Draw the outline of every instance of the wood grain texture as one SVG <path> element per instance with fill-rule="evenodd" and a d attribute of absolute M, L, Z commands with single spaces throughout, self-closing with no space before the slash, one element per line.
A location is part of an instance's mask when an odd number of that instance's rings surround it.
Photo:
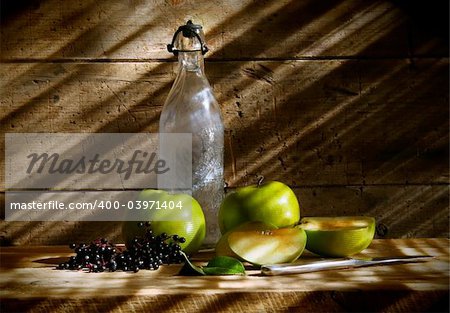
<path fill-rule="evenodd" d="M 80 298 L 56 299 L 50 298 L 10 299 L 3 299 L 0 305 L 4 312 L 51 312 L 112 312 L 116 313 L 129 312 L 163 312 L 182 313 L 199 312 L 203 313 L 216 312 L 241 313 L 282 312 L 319 312 L 325 308 L 328 312 L 371 312 L 375 311 L 384 312 L 448 312 L 448 296 L 445 291 L 388 291 L 349 291 L 345 292 L 333 291 L 295 292 L 262 292 L 254 293 L 228 292 L 224 294 L 211 294 L 205 295 L 188 293 L 175 295 L 141 296 L 123 296 L 119 295 L 112 298 Z"/>
<path fill-rule="evenodd" d="M 367 1 L 347 0 L 338 2 L 245 0 L 208 1 L 168 0 L 115 0 L 104 2 L 89 0 L 31 0 L 2 2 L 0 13 L 0 132 L 157 132 L 160 111 L 176 74 L 176 61 L 165 49 L 177 27 L 190 19 L 203 24 L 211 52 L 207 54 L 206 71 L 221 106 L 226 128 L 225 155 L 225 180 L 231 188 L 253 183 L 262 175 L 268 180 L 280 180 L 292 186 L 299 198 L 303 215 L 373 214 L 379 220 L 379 237 L 449 236 L 448 215 L 449 165 L 448 2 L 442 0 L 427 7 L 410 1 Z M 66 243 L 78 238 L 85 240 L 107 235 L 115 239 L 120 239 L 119 224 L 47 223 L 11 223 L 0 220 L 0 237 L 3 244 L 51 244 Z M 0 152 L 0 206 L 4 208 L 4 155 Z M 0 135 L 0 147 L 4 147 L 4 137 Z"/>
<path fill-rule="evenodd" d="M 353 55 L 376 56 L 407 56 L 409 52 L 408 33 L 409 16 L 404 9 L 388 1 L 361 1 L 350 0 L 342 2 L 318 3 L 314 1 L 252 1 L 248 0 L 206 1 L 120 1 L 116 0 L 103 3 L 91 0 L 79 0 L 67 2 L 59 0 L 36 1 L 10 19 L 4 19 L 1 40 L 1 59 L 100 58 L 150 59 L 170 57 L 165 48 L 177 26 L 191 19 L 203 25 L 212 51 L 211 58 L 251 58 L 255 57 L 286 58 L 305 56 L 346 56 Z M 375 43 L 371 50 L 363 50 L 371 43 Z"/>
<path fill-rule="evenodd" d="M 314 187 L 295 187 L 294 191 L 299 199 L 302 216 L 339 216 L 364 215 L 376 217 L 377 223 L 376 238 L 423 237 L 449 237 L 449 217 L 448 213 L 449 191 L 448 186 L 355 186 L 351 187 L 339 186 L 329 187 L 318 186 Z M 96 238 L 105 237 L 116 242 L 121 242 L 121 222 L 21 222 L 1 221 L 0 226 L 0 242 L 4 245 L 20 245 L 24 244 L 39 245 L 64 244 L 74 242 L 88 242 Z M 0 193 L 0 199 L 3 203 L 4 194 Z"/>
<path fill-rule="evenodd" d="M 2 248 L 2 270 L 0 274 L 2 285 L 0 293 L 2 312 L 27 309 L 37 312 L 56 308 L 62 311 L 71 311 L 79 309 L 96 309 L 100 311 L 110 310 L 120 312 L 124 310 L 137 310 L 152 311 L 162 309 L 178 312 L 269 312 L 306 310 L 311 311 L 374 311 L 396 312 L 408 310 L 434 311 L 443 310 L 448 306 L 449 258 L 448 239 L 418 239 L 398 240 L 377 240 L 360 255 L 373 256 L 428 254 L 436 258 L 424 263 L 373 267 L 282 276 L 261 277 L 256 270 L 249 270 L 246 277 L 187 277 L 175 276 L 181 266 L 165 266 L 156 272 L 142 271 L 134 275 L 120 272 L 95 274 L 52 270 L 52 264 L 71 254 L 67 247 L 18 247 Z M 199 254 L 193 258 L 199 264 L 205 264 L 210 254 Z M 317 259 L 306 252 L 302 258 Z"/>
<path fill-rule="evenodd" d="M 441 79 L 448 69 L 448 59 L 414 61 L 394 60 L 373 61 L 369 60 L 350 61 L 224 62 L 207 64 L 207 72 L 222 108 L 226 131 L 226 181 L 231 186 L 244 185 L 261 174 L 269 179 L 281 180 L 293 186 L 324 185 L 407 184 L 432 184 L 448 182 L 448 82 Z M 0 103 L 2 107 L 0 129 L 5 132 L 157 132 L 161 109 L 175 75 L 176 65 L 172 63 L 54 64 L 31 63 L 24 65 L 12 64 L 4 65 Z"/>

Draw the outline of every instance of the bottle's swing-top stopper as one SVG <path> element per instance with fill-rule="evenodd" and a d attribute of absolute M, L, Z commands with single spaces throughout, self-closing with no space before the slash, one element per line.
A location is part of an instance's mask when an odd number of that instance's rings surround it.
<path fill-rule="evenodd" d="M 180 26 L 174 34 L 171 43 L 167 45 L 167 50 L 177 56 L 179 52 L 184 52 L 201 51 L 204 56 L 209 50 L 204 41 L 200 35 L 201 29 L 202 31 L 202 26 L 198 24 L 194 24 L 190 19 L 185 25 Z M 192 38 L 196 37 L 200 45 L 200 49 L 190 50 L 176 49 L 175 43 L 180 32 L 186 38 Z"/>

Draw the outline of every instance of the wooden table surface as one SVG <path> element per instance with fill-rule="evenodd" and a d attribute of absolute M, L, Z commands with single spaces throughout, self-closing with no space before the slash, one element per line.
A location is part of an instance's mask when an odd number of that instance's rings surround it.
<path fill-rule="evenodd" d="M 155 311 L 192 312 L 297 312 L 384 311 L 389 312 L 448 311 L 449 293 L 449 239 L 386 239 L 376 240 L 360 255 L 371 256 L 429 255 L 435 257 L 427 262 L 330 271 L 283 276 L 263 277 L 258 270 L 248 270 L 246 277 L 232 276 L 185 277 L 176 275 L 180 269 L 179 265 L 164 266 L 158 271 L 141 270 L 137 273 L 120 272 L 90 273 L 74 271 L 54 270 L 54 265 L 73 254 L 68 247 L 54 246 L 27 246 L 1 247 L 0 284 L 1 312 L 13 311 L 18 312 L 26 311 L 39 312 L 55 311 L 72 312 L 88 311 L 101 312 Z M 211 257 L 212 253 L 199 253 L 194 258 L 199 265 Z M 316 258 L 306 252 L 302 257 Z"/>

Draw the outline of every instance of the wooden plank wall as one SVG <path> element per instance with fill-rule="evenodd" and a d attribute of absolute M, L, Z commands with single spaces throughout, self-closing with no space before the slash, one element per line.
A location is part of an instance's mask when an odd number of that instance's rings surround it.
<path fill-rule="evenodd" d="M 226 127 L 226 181 L 231 189 L 254 182 L 260 176 L 289 183 L 299 197 L 303 215 L 340 215 L 363 214 L 375 216 L 378 220 L 377 237 L 449 237 L 449 154 L 448 1 L 438 1 L 429 7 L 419 6 L 408 1 L 307 1 L 284 0 L 274 1 L 228 0 L 224 1 L 152 0 L 97 1 L 93 0 L 28 0 L 1 4 L 1 24 L 0 127 L 2 132 L 157 132 L 161 108 L 176 74 L 176 63 L 165 48 L 177 26 L 191 19 L 204 25 L 208 44 L 211 50 L 206 59 L 206 72 L 221 105 Z M 0 221 L 0 237 L 4 244 L 54 244 L 91 239 L 97 236 L 120 237 L 118 223 L 23 223 Z M 1 165 L 1 198 L 4 198 L 3 159 Z"/>

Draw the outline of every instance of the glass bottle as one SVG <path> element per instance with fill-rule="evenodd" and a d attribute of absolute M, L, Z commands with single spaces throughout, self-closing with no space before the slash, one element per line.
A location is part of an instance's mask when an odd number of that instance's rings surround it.
<path fill-rule="evenodd" d="M 223 168 L 224 136 L 224 127 L 220 108 L 215 98 L 211 87 L 205 75 L 203 55 L 209 50 L 205 44 L 204 36 L 201 25 L 194 24 L 189 20 L 186 25 L 180 26 L 174 35 L 172 43 L 168 45 L 168 50 L 178 56 L 178 73 L 162 110 L 159 126 L 159 133 L 192 133 L 192 195 L 201 205 L 205 215 L 206 223 L 206 237 L 204 242 L 206 246 L 211 246 L 216 243 L 220 235 L 218 224 L 218 210 L 224 194 Z"/>

